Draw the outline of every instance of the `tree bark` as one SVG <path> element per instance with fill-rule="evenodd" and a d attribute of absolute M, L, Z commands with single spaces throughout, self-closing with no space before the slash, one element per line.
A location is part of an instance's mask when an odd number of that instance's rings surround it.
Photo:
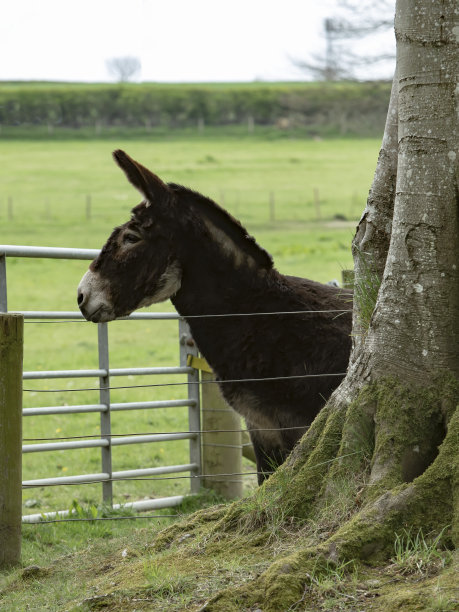
<path fill-rule="evenodd" d="M 264 611 L 287 610 L 303 599 L 313 570 L 331 563 L 388 559 L 396 535 L 404 528 L 442 533 L 451 546 L 459 544 L 459 294 L 458 101 L 458 27 L 455 21 L 455 0 L 397 0 L 396 12 L 397 65 L 383 144 L 368 201 L 353 242 L 356 282 L 353 349 L 346 377 L 285 463 L 251 498 L 203 515 L 163 533 L 156 546 L 170 546 L 181 531 L 206 526 L 206 545 L 225 536 L 230 547 L 241 533 L 257 533 L 259 538 L 268 538 L 281 519 L 318 521 L 325 507 L 337 505 L 338 493 L 346 485 L 345 509 L 337 514 L 331 535 L 311 547 L 295 548 L 281 557 L 256 579 L 218 593 L 204 608 L 208 610 L 250 609 L 255 604 Z M 362 321 L 363 288 L 370 273 L 382 280 L 368 323 Z"/>

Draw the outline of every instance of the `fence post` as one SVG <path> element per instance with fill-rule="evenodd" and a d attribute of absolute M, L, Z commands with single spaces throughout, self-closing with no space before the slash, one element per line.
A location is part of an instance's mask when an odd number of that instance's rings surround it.
<path fill-rule="evenodd" d="M 316 212 L 316 216 L 318 220 L 321 220 L 320 198 L 319 190 L 318 188 L 314 188 L 313 191 L 313 196 L 314 204 Z"/>
<path fill-rule="evenodd" d="M 92 199 L 90 194 L 86 195 L 86 219 L 89 220 L 91 219 L 92 207 Z"/>
<path fill-rule="evenodd" d="M 15 314 L 0 314 L 0 569 L 20 562 L 21 549 L 22 463 L 22 372 L 23 350 L 23 316 Z"/>
<path fill-rule="evenodd" d="M 225 402 L 215 381 L 215 375 L 208 371 L 202 371 L 201 375 L 202 385 L 201 391 L 202 407 L 202 471 L 207 477 L 203 479 L 203 486 L 214 490 L 226 499 L 233 499 L 242 496 L 243 489 L 242 474 L 242 444 L 241 421 L 240 416 Z"/>
<path fill-rule="evenodd" d="M 6 255 L 0 253 L 0 312 L 7 312 L 7 289 L 6 268 Z"/>
<path fill-rule="evenodd" d="M 273 191 L 269 191 L 269 203 L 270 217 L 270 221 L 273 222 L 275 221 L 275 195 Z"/>
<path fill-rule="evenodd" d="M 107 371 L 107 375 L 99 377 L 99 384 L 100 388 L 99 395 L 100 404 L 104 405 L 108 408 L 100 413 L 100 420 L 101 438 L 108 439 L 108 446 L 101 447 L 102 472 L 109 474 L 110 480 L 102 482 L 103 502 L 112 506 L 113 502 L 113 484 L 111 478 L 112 477 L 111 434 L 110 388 L 109 361 L 108 328 L 107 323 L 98 323 L 98 342 L 99 368 Z"/>
<path fill-rule="evenodd" d="M 200 432 L 201 428 L 200 409 L 199 371 L 196 369 L 188 375 L 188 398 L 194 400 L 194 405 L 188 407 L 188 411 L 189 427 L 190 431 Z M 192 338 L 190 329 L 187 323 L 184 319 L 179 319 L 180 362 L 180 366 L 184 367 L 188 365 L 188 355 L 198 356 L 198 350 Z M 190 486 L 190 490 L 192 494 L 198 493 L 202 485 L 200 476 L 202 472 L 201 459 L 201 436 L 199 432 L 195 438 L 190 440 L 190 463 L 195 463 L 198 467 L 192 475 Z"/>

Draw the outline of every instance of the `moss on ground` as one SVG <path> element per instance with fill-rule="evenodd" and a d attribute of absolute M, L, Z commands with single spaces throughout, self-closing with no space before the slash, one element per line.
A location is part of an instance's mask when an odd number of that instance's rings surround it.
<path fill-rule="evenodd" d="M 130 546 L 126 538 L 113 543 L 112 553 L 101 556 L 97 546 L 59 560 L 50 566 L 39 571 L 21 571 L 1 593 L 1 608 L 7 612 L 19 609 L 18 596 L 25 609 L 70 610 L 74 611 L 109 610 L 115 612 L 139 610 L 196 611 L 241 612 L 258 609 L 268 612 L 294 610 L 372 610 L 379 612 L 426 610 L 454 610 L 457 605 L 456 577 L 459 566 L 459 555 L 443 551 L 434 565 L 407 574 L 391 560 L 372 568 L 358 563 L 338 564 L 326 559 L 319 535 L 311 536 L 308 526 L 285 528 L 283 541 L 272 540 L 269 544 L 260 535 L 261 530 L 242 536 L 223 535 L 221 539 L 209 538 L 209 524 L 201 524 L 200 532 L 185 538 L 183 534 L 167 549 L 157 554 L 151 545 L 149 528 L 143 530 Z M 85 586 L 77 596 L 70 586 L 70 581 Z M 16 597 L 10 606 L 9 594 Z"/>
<path fill-rule="evenodd" d="M 434 555 L 435 563 L 425 563 L 415 571 L 392 561 L 397 534 L 410 529 L 442 535 L 441 546 L 454 547 L 458 541 L 458 476 L 459 420 L 457 382 L 413 392 L 386 380 L 363 390 L 346 411 L 329 404 L 286 463 L 249 498 L 196 512 L 158 534 L 148 529 L 136 531 L 134 539 L 114 542 L 112 552 L 94 547 L 28 574 L 16 572 L 0 592 L 0 603 L 6 611 L 16 609 L 18 600 L 29 605 L 50 600 L 49 595 L 59 593 L 54 610 L 183 610 L 280 612 L 286 610 L 373 610 L 378 611 L 453 610 L 458 603 L 454 575 L 458 568 L 458 555 L 445 550 Z M 408 482 L 401 469 L 405 433 L 409 444 L 419 444 L 424 432 L 408 432 L 409 421 L 422 401 L 424 416 L 414 423 L 415 428 L 446 428 L 446 435 L 427 468 Z M 380 415 L 384 409 L 394 431 L 392 438 Z M 85 596 L 75 596 L 77 582 L 85 585 Z M 373 430 L 371 417 L 374 413 L 376 426 Z M 372 463 L 373 431 L 375 444 Z"/>

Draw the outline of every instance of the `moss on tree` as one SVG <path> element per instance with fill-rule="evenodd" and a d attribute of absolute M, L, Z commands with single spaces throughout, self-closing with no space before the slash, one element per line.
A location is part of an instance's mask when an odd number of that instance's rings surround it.
<path fill-rule="evenodd" d="M 455 547 L 459 540 L 458 502 L 459 446 L 459 383 L 454 377 L 443 375 L 424 388 L 407 386 L 392 379 L 383 379 L 364 387 L 346 409 L 331 400 L 285 464 L 250 497 L 225 507 L 199 512 L 190 520 L 166 530 L 159 541 L 169 547 L 180 546 L 185 532 L 194 533 L 209 555 L 233 555 L 235 549 L 247 551 L 265 545 L 287 528 L 300 533 L 303 541 L 292 538 L 285 549 L 260 576 L 243 584 L 224 589 L 215 594 L 206 606 L 206 610 L 247 610 L 256 605 L 265 612 L 286 610 L 297 602 L 307 600 L 306 594 L 320 576 L 334 567 L 341 567 L 349 562 L 374 565 L 387 563 L 393 551 L 395 534 L 408 529 L 421 529 L 426 533 L 443 533 L 443 544 Z"/>

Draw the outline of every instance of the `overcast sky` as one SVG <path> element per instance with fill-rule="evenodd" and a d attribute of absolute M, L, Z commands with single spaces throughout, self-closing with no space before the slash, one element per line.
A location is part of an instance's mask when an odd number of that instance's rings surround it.
<path fill-rule="evenodd" d="M 113 80 L 106 67 L 106 61 L 112 57 L 135 56 L 141 60 L 142 70 L 139 79 L 144 81 L 189 82 L 274 80 L 301 80 L 304 76 L 292 63 L 291 58 L 305 58 L 311 53 L 324 51 L 325 43 L 321 31 L 324 17 L 333 15 L 337 0 L 54 0 L 0 0 L 0 80 L 54 80 L 100 82 Z M 387 66 L 382 73 L 368 76 L 391 76 Z"/>

